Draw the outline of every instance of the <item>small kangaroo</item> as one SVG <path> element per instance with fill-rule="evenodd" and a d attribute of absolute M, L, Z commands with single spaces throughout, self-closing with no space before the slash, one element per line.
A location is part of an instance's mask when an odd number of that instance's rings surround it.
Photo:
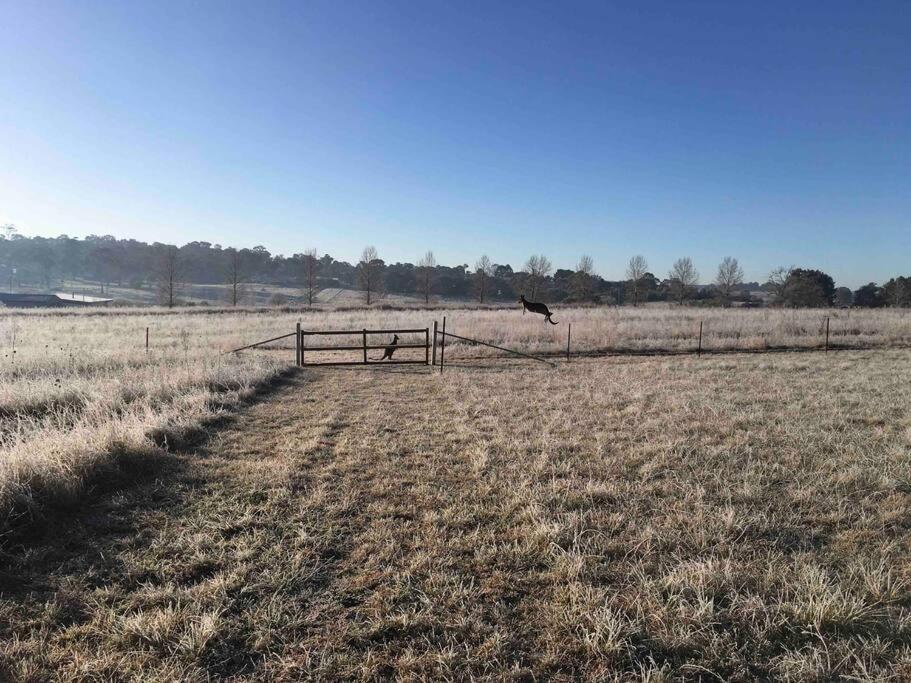
<path fill-rule="evenodd" d="M 394 334 L 393 338 L 390 344 L 385 348 L 383 356 L 379 360 L 381 361 L 387 359 L 387 358 L 391 360 L 394 353 L 397 347 L 398 341 L 398 335 Z"/>
<path fill-rule="evenodd" d="M 520 302 L 523 306 L 523 316 L 526 310 L 543 315 L 546 321 L 554 325 L 559 324 L 551 319 L 552 314 L 544 303 L 526 301 L 524 294 L 520 296 Z"/>

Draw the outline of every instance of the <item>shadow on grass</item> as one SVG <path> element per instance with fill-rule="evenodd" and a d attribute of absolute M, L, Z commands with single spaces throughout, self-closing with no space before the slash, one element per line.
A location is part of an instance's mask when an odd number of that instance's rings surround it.
<path fill-rule="evenodd" d="M 60 660 L 44 659 L 42 640 L 74 625 L 78 634 L 72 644 L 48 643 L 47 650 L 79 652 L 84 633 L 99 628 L 99 614 L 129 615 L 131 600 L 147 586 L 163 580 L 157 568 L 135 559 L 153 557 L 161 549 L 162 529 L 192 514 L 191 510 L 204 496 L 217 498 L 224 483 L 218 469 L 207 466 L 206 450 L 215 434 L 242 418 L 247 408 L 270 397 L 276 391 L 296 384 L 302 373 L 291 369 L 264 382 L 230 410 L 189 429 L 159 433 L 149 436 L 168 443 L 168 449 L 150 444 L 146 449 L 112 451 L 102 465 L 91 470 L 78 493 L 63 500 L 43 500 L 32 515 L 0 537 L 0 681 L 32 679 L 51 680 Z M 264 656 L 248 644 L 246 621 L 231 621 L 199 651 L 196 663 L 217 679 L 249 674 Z M 178 555 L 167 558 L 175 585 L 194 584 L 213 574 L 219 567 L 210 560 Z M 125 664 L 112 658 L 98 674 L 98 680 L 118 680 Z M 117 633 L 104 646 L 120 653 Z M 96 604 L 99 595 L 113 602 L 107 606 Z M 20 666 L 22 656 L 28 657 L 25 670 Z"/>
<path fill-rule="evenodd" d="M 292 383 L 301 374 L 297 368 L 290 368 L 263 382 L 239 403 L 232 404 L 227 411 L 194 425 L 154 430 L 148 434 L 152 443 L 146 448 L 136 450 L 116 445 L 106 458 L 87 472 L 77 490 L 65 494 L 34 491 L 28 505 L 12 511 L 0 526 L 0 597 L 32 590 L 42 584 L 42 574 L 79 556 L 90 558 L 91 563 L 106 565 L 115 554 L 109 551 L 124 538 L 136 533 L 142 512 L 180 503 L 180 492 L 197 486 L 200 482 L 187 456 L 202 448 L 216 432 L 229 426 L 246 409 Z"/>
<path fill-rule="evenodd" d="M 94 471 L 78 502 L 45 505 L 39 514 L 22 520 L 4 536 L 0 549 L 0 599 L 23 597 L 41 602 L 57 591 L 52 576 L 90 572 L 101 587 L 118 570 L 117 549 L 125 543 L 128 537 L 137 538 L 140 510 L 154 506 L 162 507 L 175 502 L 180 483 L 189 479 L 189 469 L 179 456 L 162 451 L 138 453 L 124 452 L 116 455 L 109 464 Z"/>
<path fill-rule="evenodd" d="M 417 376 L 425 376 L 431 373 L 433 368 L 429 365 L 419 364 L 382 364 L 378 361 L 365 365 L 361 363 L 348 365 L 322 365 L 316 364 L 303 367 L 304 371 L 311 372 L 332 373 L 346 376 L 368 372 L 369 373 L 391 374 Z"/>

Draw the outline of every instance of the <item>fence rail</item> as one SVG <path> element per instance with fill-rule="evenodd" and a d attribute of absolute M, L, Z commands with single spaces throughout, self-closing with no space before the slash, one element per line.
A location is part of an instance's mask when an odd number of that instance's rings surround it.
<path fill-rule="evenodd" d="M 364 345 L 360 344 L 359 345 L 343 346 L 309 346 L 305 347 L 305 351 L 333 351 L 356 350 L 360 350 L 364 349 Z M 422 343 L 412 344 L 406 344 L 398 343 L 395 347 L 396 350 L 400 349 L 415 348 L 425 348 L 426 345 Z M 390 345 L 389 344 L 373 345 L 369 344 L 365 347 L 369 350 L 376 350 L 385 349 Z"/>
<path fill-rule="evenodd" d="M 369 329 L 347 330 L 301 330 L 301 334 L 308 336 L 331 335 L 361 335 L 365 333 L 370 334 L 385 334 L 389 333 L 396 334 L 423 333 L 427 332 L 429 328 L 417 328 L 413 329 Z M 291 336 L 290 334 L 285 336 Z"/>

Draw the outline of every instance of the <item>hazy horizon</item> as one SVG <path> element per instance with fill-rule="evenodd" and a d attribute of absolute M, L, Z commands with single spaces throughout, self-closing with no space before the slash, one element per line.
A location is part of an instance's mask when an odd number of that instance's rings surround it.
<path fill-rule="evenodd" d="M 518 269 L 532 253 L 545 253 L 557 268 L 573 268 L 582 253 L 591 253 L 600 276 L 621 280 L 629 256 L 642 253 L 656 277 L 665 277 L 675 258 L 690 255 L 707 283 L 725 255 L 739 258 L 748 281 L 761 281 L 780 264 L 819 268 L 851 289 L 911 272 L 911 174 L 910 5 L 900 2 L 755 5 L 644 3 L 623 7 L 596 3 L 497 5 L 482 3 L 276 3 L 254 6 L 45 2 L 4 4 L 0 11 L 7 32 L 0 53 L 5 67 L 0 73 L 0 223 L 14 223 L 24 235 L 103 235 L 182 244 L 197 241 L 268 249 L 286 255 L 312 248 L 354 263 L 365 245 L 374 244 L 386 262 L 414 262 L 430 249 L 444 265 L 473 264 L 482 253 Z"/>

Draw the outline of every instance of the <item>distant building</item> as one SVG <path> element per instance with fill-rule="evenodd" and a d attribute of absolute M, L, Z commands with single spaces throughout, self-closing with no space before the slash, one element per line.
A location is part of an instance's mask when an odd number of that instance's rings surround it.
<path fill-rule="evenodd" d="M 70 307 L 80 307 L 106 305 L 112 301 L 111 299 L 79 295 L 27 293 L 0 293 L 0 304 L 12 308 L 47 308 Z"/>

